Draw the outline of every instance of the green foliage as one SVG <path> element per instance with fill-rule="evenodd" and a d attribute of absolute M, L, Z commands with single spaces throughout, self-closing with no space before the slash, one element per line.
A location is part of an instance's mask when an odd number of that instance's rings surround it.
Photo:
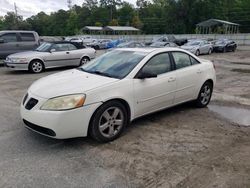
<path fill-rule="evenodd" d="M 132 26 L 136 28 L 141 29 L 143 25 L 143 24 L 140 19 L 139 16 L 137 16 L 137 15 L 133 17 L 132 22 Z"/>
<path fill-rule="evenodd" d="M 119 24 L 117 19 L 113 19 L 109 22 L 109 26 L 118 26 Z"/>
<path fill-rule="evenodd" d="M 101 22 L 97 22 L 96 21 L 95 26 L 100 27 L 102 27 L 103 26 Z"/>
<path fill-rule="evenodd" d="M 229 21 L 239 23 L 241 32 L 250 32 L 250 0 L 136 0 L 137 9 L 131 4 L 130 4 L 121 0 L 84 0 L 82 6 L 73 6 L 71 10 L 59 10 L 49 15 L 41 12 L 25 20 L 21 16 L 17 16 L 12 12 L 8 12 L 4 17 L 0 17 L 0 29 L 28 29 L 37 31 L 41 35 L 73 35 L 77 33 L 85 26 L 89 26 L 93 25 L 100 26 L 112 25 L 131 26 L 141 29 L 143 33 L 150 34 L 156 34 L 173 33 L 177 34 L 182 33 L 195 33 L 196 24 L 207 19 L 215 18 Z M 223 28 L 218 32 L 223 33 Z M 216 32 L 214 29 L 212 32 Z"/>

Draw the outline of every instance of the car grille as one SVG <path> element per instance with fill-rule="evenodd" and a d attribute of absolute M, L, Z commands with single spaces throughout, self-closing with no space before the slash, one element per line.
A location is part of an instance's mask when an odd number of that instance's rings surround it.
<path fill-rule="evenodd" d="M 23 99 L 23 105 L 24 105 L 28 97 L 28 92 Z"/>
<path fill-rule="evenodd" d="M 38 100 L 33 98 L 30 98 L 26 104 L 25 107 L 27 110 L 31 110 L 38 102 Z"/>
<path fill-rule="evenodd" d="M 36 125 L 24 119 L 23 118 L 23 122 L 27 125 L 26 126 L 33 130 L 38 132 L 49 136 L 54 136 L 52 137 L 56 136 L 56 134 L 53 130 L 43 127 Z"/>

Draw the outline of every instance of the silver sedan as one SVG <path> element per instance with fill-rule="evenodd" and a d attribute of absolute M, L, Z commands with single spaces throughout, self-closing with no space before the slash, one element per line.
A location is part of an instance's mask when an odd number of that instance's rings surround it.
<path fill-rule="evenodd" d="M 211 54 L 213 50 L 213 48 L 212 44 L 207 41 L 203 40 L 195 40 L 191 41 L 180 47 L 183 49 L 189 51 L 194 54 L 198 56 L 201 54 Z"/>
<path fill-rule="evenodd" d="M 4 62 L 5 66 L 17 70 L 28 70 L 34 73 L 39 73 L 48 68 L 60 67 L 67 66 L 78 66 L 82 65 L 86 63 L 92 59 L 95 58 L 96 52 L 93 48 L 87 48 L 78 44 L 70 42 L 66 42 L 62 42 L 44 43 L 35 50 L 34 51 L 30 51 L 13 54 L 8 56 Z"/>

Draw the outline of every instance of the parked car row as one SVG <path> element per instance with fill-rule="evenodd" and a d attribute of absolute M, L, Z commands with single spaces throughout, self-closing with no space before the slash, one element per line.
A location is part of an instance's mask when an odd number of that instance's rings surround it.
<path fill-rule="evenodd" d="M 210 54 L 213 52 L 222 52 L 235 51 L 237 47 L 237 44 L 233 41 L 226 39 L 221 39 L 210 42 L 208 40 L 202 39 L 204 40 L 198 39 L 193 39 L 195 40 L 191 40 L 182 46 L 181 47 L 181 48 L 191 52 L 192 53 L 198 56 L 202 54 Z"/>
<path fill-rule="evenodd" d="M 233 41 L 222 39 L 214 41 L 209 41 L 205 39 L 194 39 L 190 40 L 182 39 L 176 39 L 173 35 L 168 35 L 153 39 L 151 43 L 145 43 L 134 41 L 128 41 L 121 39 L 114 40 L 106 39 L 95 39 L 90 36 L 74 37 L 67 37 L 60 41 L 59 38 L 44 38 L 40 39 L 37 33 L 33 31 L 0 31 L 0 57 L 7 57 L 4 62 L 5 66 L 13 69 L 24 70 L 28 70 L 34 73 L 39 73 L 48 68 L 66 66 L 79 66 L 86 63 L 92 59 L 95 58 L 96 50 L 100 49 L 127 48 L 166 48 L 171 47 L 184 49 L 198 56 L 202 54 L 210 54 L 213 52 L 220 52 L 235 51 L 238 45 Z"/>

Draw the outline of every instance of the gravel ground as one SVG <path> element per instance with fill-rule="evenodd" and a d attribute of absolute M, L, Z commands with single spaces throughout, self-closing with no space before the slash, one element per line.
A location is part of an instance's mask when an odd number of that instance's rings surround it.
<path fill-rule="evenodd" d="M 119 188 L 128 187 L 158 187 L 169 188 L 173 187 L 206 188 L 214 187 L 237 188 L 250 187 L 250 136 L 250 128 L 229 120 L 207 108 L 201 109 L 194 108 L 191 104 L 186 104 L 141 118 L 133 122 L 119 139 L 107 144 L 99 144 L 89 138 L 83 138 L 64 140 L 56 140 L 33 133 L 24 128 L 19 113 L 19 106 L 22 97 L 31 83 L 42 77 L 65 69 L 53 69 L 37 75 L 21 71 L 16 72 L 0 67 L 0 181 L 0 187 L 54 187 L 85 187 L 115 187 Z M 243 49 L 234 53 L 216 54 L 200 57 L 213 60 L 216 66 L 218 82 L 215 87 L 215 91 L 211 105 L 232 107 L 242 109 L 249 110 L 250 92 L 250 73 L 245 70 L 250 70 L 250 50 Z"/>

